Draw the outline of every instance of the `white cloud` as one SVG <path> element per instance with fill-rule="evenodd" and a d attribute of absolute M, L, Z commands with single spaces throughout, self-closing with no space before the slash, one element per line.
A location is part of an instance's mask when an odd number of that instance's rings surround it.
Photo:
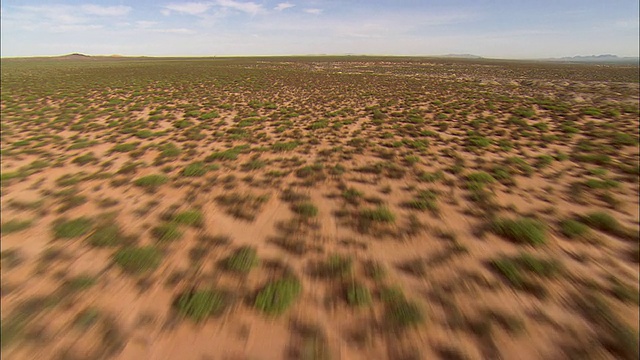
<path fill-rule="evenodd" d="M 186 3 L 177 3 L 165 5 L 163 10 L 161 12 L 165 15 L 169 15 L 171 11 L 192 15 L 199 15 L 204 13 L 208 11 L 212 7 L 212 3 L 200 2 L 188 2 Z"/>
<path fill-rule="evenodd" d="M 136 21 L 136 26 L 139 28 L 148 28 L 153 27 L 153 26 L 158 24 L 158 22 L 152 21 L 148 21 L 142 20 L 140 21 Z"/>
<path fill-rule="evenodd" d="M 155 32 L 160 33 L 181 34 L 193 34 L 196 32 L 192 30 L 184 28 L 171 28 L 167 29 L 154 29 L 151 31 Z"/>
<path fill-rule="evenodd" d="M 73 24 L 70 24 L 66 25 L 55 25 L 50 27 L 48 31 L 61 33 L 62 32 L 81 32 L 103 28 L 103 26 L 101 25 L 87 25 Z"/>
<path fill-rule="evenodd" d="M 306 13 L 317 15 L 320 15 L 323 11 L 322 9 L 316 8 L 310 8 L 302 10 Z"/>
<path fill-rule="evenodd" d="M 283 3 L 279 3 L 275 8 L 274 6 L 274 10 L 279 11 L 281 11 L 290 8 L 294 7 L 295 5 L 291 3 L 285 2 Z"/>
<path fill-rule="evenodd" d="M 224 8 L 228 8 L 233 9 L 250 14 L 254 15 L 264 10 L 262 5 L 252 2 L 243 2 L 232 0 L 217 0 L 218 5 Z"/>
<path fill-rule="evenodd" d="M 86 14 L 90 15 L 105 16 L 123 16 L 128 14 L 132 9 L 131 7 L 127 6 L 104 6 L 89 4 L 81 6 L 81 10 Z"/>

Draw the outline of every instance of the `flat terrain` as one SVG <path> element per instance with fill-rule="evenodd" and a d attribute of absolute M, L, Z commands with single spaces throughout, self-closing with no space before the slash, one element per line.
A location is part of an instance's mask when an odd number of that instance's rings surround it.
<path fill-rule="evenodd" d="M 637 66 L 533 63 L 510 61 L 411 58 L 321 57 L 309 58 L 185 59 L 109 58 L 6 60 L 1 61 L 2 359 L 638 359 L 639 167 L 638 139 L 640 95 Z"/>

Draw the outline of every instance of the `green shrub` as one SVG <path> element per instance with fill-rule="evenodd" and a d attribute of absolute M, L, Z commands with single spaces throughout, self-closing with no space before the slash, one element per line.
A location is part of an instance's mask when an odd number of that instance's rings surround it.
<path fill-rule="evenodd" d="M 388 302 L 386 306 L 385 317 L 386 321 L 392 328 L 401 330 L 409 327 L 416 326 L 424 322 L 424 316 L 419 306 L 415 303 L 403 298 Z"/>
<path fill-rule="evenodd" d="M 184 225 L 197 227 L 203 225 L 204 218 L 202 212 L 198 210 L 187 210 L 178 213 L 173 216 L 173 222 Z"/>
<path fill-rule="evenodd" d="M 506 159 L 506 163 L 520 172 L 524 175 L 527 176 L 531 176 L 534 172 L 534 168 L 530 165 L 524 160 L 520 158 L 516 157 L 510 157 Z"/>
<path fill-rule="evenodd" d="M 478 183 L 487 184 L 496 182 L 496 179 L 490 174 L 486 172 L 481 171 L 477 172 L 471 173 L 466 176 L 467 181 L 470 182 L 474 182 Z"/>
<path fill-rule="evenodd" d="M 380 206 L 374 209 L 364 209 L 360 211 L 360 219 L 376 222 L 391 223 L 395 221 L 395 216 L 386 206 Z"/>
<path fill-rule="evenodd" d="M 296 148 L 299 144 L 299 143 L 295 141 L 291 141 L 289 142 L 275 142 L 272 146 L 272 150 L 276 152 L 281 152 L 290 151 Z"/>
<path fill-rule="evenodd" d="M 97 247 L 107 247 L 119 245 L 123 242 L 123 238 L 118 225 L 116 224 L 108 224 L 97 227 L 96 230 L 87 238 L 87 242 L 91 245 Z"/>
<path fill-rule="evenodd" d="M 255 302 L 255 307 L 259 310 L 271 315 L 280 315 L 288 309 L 298 297 L 302 290 L 302 286 L 298 279 L 294 277 L 287 277 L 270 282 L 257 294 Z"/>
<path fill-rule="evenodd" d="M 437 212 L 438 206 L 436 202 L 437 194 L 430 190 L 423 190 L 419 191 L 415 198 L 403 204 L 407 207 L 423 211 L 428 210 L 433 212 Z"/>
<path fill-rule="evenodd" d="M 54 223 L 53 229 L 55 238 L 66 238 L 66 239 L 79 237 L 88 233 L 92 228 L 94 222 L 90 219 L 85 217 L 81 217 L 70 220 L 60 220 Z"/>
<path fill-rule="evenodd" d="M 371 293 L 367 287 L 361 284 L 357 283 L 352 283 L 347 286 L 346 294 L 347 302 L 352 306 L 361 307 L 371 305 L 372 301 Z"/>
<path fill-rule="evenodd" d="M 611 135 L 611 144 L 619 146 L 633 146 L 637 144 L 638 143 L 638 139 L 632 135 L 629 134 L 616 132 Z"/>
<path fill-rule="evenodd" d="M 196 322 L 200 322 L 213 315 L 220 314 L 225 307 L 225 295 L 219 291 L 213 290 L 198 290 L 181 294 L 175 301 L 175 306 L 180 314 L 191 319 Z"/>
<path fill-rule="evenodd" d="M 118 265 L 123 271 L 136 274 L 147 272 L 155 269 L 160 265 L 162 258 L 162 253 L 157 248 L 149 246 L 144 247 L 126 247 L 117 251 L 114 255 L 113 258 L 114 263 Z"/>
<path fill-rule="evenodd" d="M 483 148 L 487 147 L 491 145 L 491 140 L 488 139 L 484 137 L 478 136 L 472 136 L 468 138 L 468 145 L 472 147 Z"/>
<path fill-rule="evenodd" d="M 555 160 L 552 156 L 548 155 L 541 155 L 536 158 L 537 160 L 535 166 L 535 167 L 541 169 L 549 166 Z"/>
<path fill-rule="evenodd" d="M 526 118 L 530 118 L 535 116 L 535 111 L 531 108 L 516 108 L 513 112 L 514 115 Z"/>
<path fill-rule="evenodd" d="M 568 238 L 571 239 L 583 238 L 589 235 L 590 231 L 588 226 L 578 221 L 572 219 L 568 219 L 560 222 L 560 229 L 562 234 Z"/>
<path fill-rule="evenodd" d="M 621 224 L 611 215 L 605 212 L 595 211 L 580 217 L 579 220 L 591 227 L 610 234 L 616 236 L 630 240 L 639 240 L 639 234 L 631 229 L 625 227 Z"/>
<path fill-rule="evenodd" d="M 202 120 L 208 120 L 213 119 L 219 117 L 219 113 L 216 111 L 213 111 L 209 112 L 200 114 L 199 119 Z"/>
<path fill-rule="evenodd" d="M 88 289 L 94 286 L 97 282 L 97 278 L 87 275 L 79 275 L 64 282 L 64 288 L 70 291 L 79 291 Z"/>
<path fill-rule="evenodd" d="M 182 176 L 189 177 L 198 177 L 202 176 L 206 174 L 208 169 L 206 168 L 202 162 L 196 162 L 188 165 L 184 168 L 182 172 Z"/>
<path fill-rule="evenodd" d="M 351 257 L 336 255 L 332 255 L 324 262 L 319 263 L 315 272 L 316 276 L 327 278 L 334 278 L 350 274 L 352 267 L 353 261 Z"/>
<path fill-rule="evenodd" d="M 177 224 L 173 223 L 166 223 L 155 227 L 152 229 L 152 233 L 158 242 L 162 243 L 166 243 L 174 241 L 179 239 L 183 236 L 183 232 L 178 228 Z"/>
<path fill-rule="evenodd" d="M 542 223 L 535 219 L 523 217 L 525 218 L 513 219 L 497 219 L 490 224 L 490 228 L 493 232 L 514 242 L 519 243 L 524 243 L 532 245 L 540 245 L 546 243 L 545 227 Z"/>
<path fill-rule="evenodd" d="M 226 269 L 233 272 L 246 274 L 252 270 L 259 262 L 255 248 L 244 246 L 235 251 L 232 255 L 225 259 L 224 264 Z"/>
<path fill-rule="evenodd" d="M 90 163 L 93 163 L 97 161 L 97 158 L 92 154 L 94 153 L 89 153 L 77 157 L 72 160 L 72 163 L 80 165 L 86 165 Z"/>
<path fill-rule="evenodd" d="M 313 203 L 309 202 L 303 202 L 301 203 L 295 204 L 293 207 L 294 212 L 306 218 L 316 217 L 318 213 L 318 209 Z"/>
<path fill-rule="evenodd" d="M 111 150 L 111 151 L 116 152 L 129 152 L 135 150 L 139 144 L 138 142 L 132 142 L 128 143 L 124 143 L 115 145 Z"/>
<path fill-rule="evenodd" d="M 178 156 L 182 153 L 181 149 L 174 144 L 172 143 L 166 143 L 159 147 L 160 152 L 159 157 L 162 158 L 173 158 Z"/>
<path fill-rule="evenodd" d="M 134 181 L 134 185 L 145 188 L 156 188 L 168 182 L 167 176 L 158 174 L 152 174 L 139 178 Z"/>
<path fill-rule="evenodd" d="M 24 230 L 30 227 L 33 221 L 29 220 L 23 220 L 25 221 L 17 220 L 10 220 L 8 221 L 3 223 L 0 227 L 0 233 L 3 235 Z"/>

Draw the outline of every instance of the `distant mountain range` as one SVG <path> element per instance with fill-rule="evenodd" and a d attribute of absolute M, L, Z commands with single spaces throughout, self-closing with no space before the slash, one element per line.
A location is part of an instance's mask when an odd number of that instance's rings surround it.
<path fill-rule="evenodd" d="M 472 59 L 482 59 L 483 57 L 477 55 L 469 54 L 446 54 L 439 57 L 451 58 L 455 58 Z"/>
<path fill-rule="evenodd" d="M 607 63 L 639 63 L 640 59 L 639 57 L 620 57 L 616 55 L 608 54 L 603 54 L 599 55 L 577 56 L 556 58 L 542 59 L 550 61 L 573 62 L 585 62 L 590 63 L 594 62 Z"/>

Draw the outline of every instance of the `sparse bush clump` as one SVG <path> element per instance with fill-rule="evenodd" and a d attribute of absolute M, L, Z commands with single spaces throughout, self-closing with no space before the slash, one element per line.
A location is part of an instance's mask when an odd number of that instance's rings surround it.
<path fill-rule="evenodd" d="M 157 248 L 149 246 L 144 247 L 126 247 L 116 252 L 113 257 L 113 261 L 126 272 L 134 274 L 144 273 L 155 269 L 160 265 L 162 258 L 162 253 Z"/>
<path fill-rule="evenodd" d="M 185 167 L 182 172 L 182 175 L 186 177 L 199 177 L 205 175 L 207 172 L 207 168 L 203 163 L 199 162 L 195 162 L 195 163 L 190 164 Z"/>
<path fill-rule="evenodd" d="M 360 218 L 364 220 L 373 221 L 371 222 L 391 223 L 395 221 L 395 215 L 388 208 L 383 206 L 380 206 L 374 209 L 365 209 L 360 211 Z"/>
<path fill-rule="evenodd" d="M 224 261 L 224 266 L 227 270 L 238 273 L 245 274 L 250 272 L 259 262 L 255 248 L 245 246 L 238 249 L 230 256 Z"/>
<path fill-rule="evenodd" d="M 295 204 L 293 207 L 294 212 L 295 212 L 303 217 L 308 218 L 315 217 L 318 213 L 318 209 L 313 203 L 309 202 L 300 202 L 302 203 Z"/>
<path fill-rule="evenodd" d="M 493 232 L 514 242 L 519 243 L 524 243 L 536 246 L 546 243 L 545 226 L 540 221 L 530 218 L 523 217 L 525 218 L 513 219 L 499 219 L 495 220 L 490 224 L 490 228 Z"/>
<path fill-rule="evenodd" d="M 174 305 L 180 314 L 196 322 L 200 322 L 213 315 L 217 315 L 223 311 L 225 307 L 225 295 L 221 292 L 214 290 L 197 290 L 184 293 L 177 298 Z"/>
<path fill-rule="evenodd" d="M 0 233 L 3 235 L 24 230 L 30 227 L 33 221 L 29 220 L 23 220 L 25 221 L 17 220 L 9 220 L 11 221 L 4 222 L 0 227 Z"/>
<path fill-rule="evenodd" d="M 160 225 L 153 228 L 152 233 L 158 242 L 162 243 L 166 243 L 174 241 L 179 239 L 183 237 L 183 232 L 178 228 L 177 224 L 173 223 L 166 223 Z"/>
<path fill-rule="evenodd" d="M 55 238 L 64 238 L 68 239 L 82 236 L 88 233 L 92 229 L 93 223 L 91 219 L 83 217 L 70 220 L 60 220 L 54 223 L 53 229 Z"/>
<path fill-rule="evenodd" d="M 625 239 L 638 241 L 639 237 L 639 234 L 631 229 L 625 227 L 621 224 L 612 216 L 606 212 L 596 211 L 597 212 L 592 212 L 580 217 L 580 221 L 593 228 Z"/>
<path fill-rule="evenodd" d="M 285 312 L 293 303 L 298 297 L 302 290 L 302 286 L 300 282 L 297 278 L 290 276 L 270 282 L 257 294 L 255 301 L 255 307 L 259 310 L 270 315 L 279 315 Z"/>
<path fill-rule="evenodd" d="M 361 284 L 353 282 L 348 285 L 346 289 L 346 295 L 347 301 L 351 306 L 360 307 L 368 306 L 372 303 L 372 299 L 371 294 L 368 288 Z"/>
<path fill-rule="evenodd" d="M 590 231 L 588 226 L 578 221 L 572 219 L 568 219 L 560 222 L 560 227 L 562 234 L 568 238 L 572 239 L 583 238 L 589 235 Z"/>
<path fill-rule="evenodd" d="M 196 227 L 202 226 L 204 221 L 204 217 L 201 211 L 197 210 L 186 210 L 173 215 L 172 221 L 178 224 Z"/>
<path fill-rule="evenodd" d="M 145 188 L 151 189 L 155 189 L 160 186 L 168 182 L 168 178 L 164 175 L 154 174 L 139 178 L 134 181 L 134 185 Z"/>

